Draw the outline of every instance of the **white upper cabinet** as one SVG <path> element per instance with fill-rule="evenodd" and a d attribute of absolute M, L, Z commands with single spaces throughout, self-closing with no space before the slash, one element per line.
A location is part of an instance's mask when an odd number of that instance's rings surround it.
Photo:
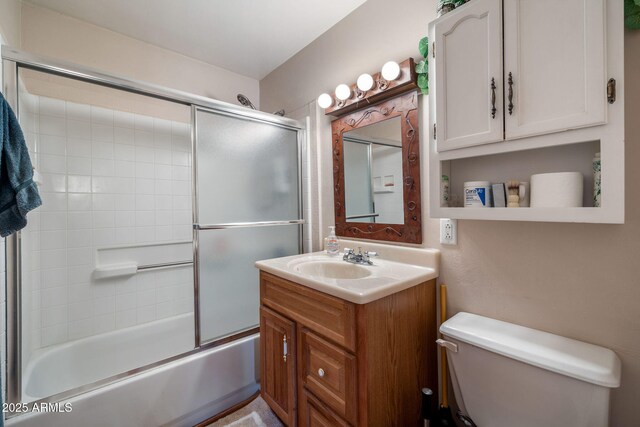
<path fill-rule="evenodd" d="M 428 37 L 435 44 L 429 62 L 430 93 L 428 98 L 429 142 L 429 214 L 431 218 L 525 221 L 601 223 L 625 223 L 625 145 L 624 0 L 471 0 L 428 24 Z M 535 185 L 534 175 L 577 171 L 582 174 L 582 200 L 573 207 L 561 207 L 522 199 L 519 207 L 504 207 L 499 196 L 497 206 L 487 209 L 465 207 L 465 182 L 488 181 L 494 184 L 510 182 L 529 183 L 529 195 L 564 188 L 560 181 L 553 190 Z M 496 87 L 495 118 L 493 118 L 492 78 Z"/>
<path fill-rule="evenodd" d="M 436 22 L 435 28 L 436 70 L 435 86 L 437 119 L 437 146 L 439 151 L 448 150 L 499 141 L 503 140 L 503 78 L 502 55 L 502 0 L 473 0 L 461 9 L 451 12 Z"/>
<path fill-rule="evenodd" d="M 435 121 L 437 128 L 436 144 L 438 152 L 604 124 L 607 120 L 606 17 L 604 0 L 474 0 L 435 21 L 432 37 L 435 41 Z"/>
<path fill-rule="evenodd" d="M 604 0 L 504 0 L 504 36 L 505 132 L 506 140 L 601 124 L 606 123 L 605 8 Z"/>

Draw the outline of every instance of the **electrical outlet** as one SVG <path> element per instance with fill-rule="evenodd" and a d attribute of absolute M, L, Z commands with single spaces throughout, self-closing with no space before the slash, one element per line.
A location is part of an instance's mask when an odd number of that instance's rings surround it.
<path fill-rule="evenodd" d="M 444 219 L 440 219 L 440 243 L 446 245 L 457 245 L 457 219 L 446 219 L 442 218 Z"/>

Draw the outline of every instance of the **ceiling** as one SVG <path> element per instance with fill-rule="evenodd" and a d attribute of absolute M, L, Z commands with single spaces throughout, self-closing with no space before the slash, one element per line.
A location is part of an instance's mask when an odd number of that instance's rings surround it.
<path fill-rule="evenodd" d="M 260 80 L 342 19 L 367 0 L 108 0 L 27 0 L 29 2 L 122 34 L 183 54 L 246 76 Z"/>

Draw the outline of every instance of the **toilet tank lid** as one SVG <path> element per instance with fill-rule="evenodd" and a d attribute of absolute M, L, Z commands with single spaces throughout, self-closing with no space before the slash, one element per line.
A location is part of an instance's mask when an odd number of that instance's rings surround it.
<path fill-rule="evenodd" d="M 442 324 L 439 330 L 443 335 L 528 364 L 594 384 L 611 388 L 620 387 L 621 364 L 618 356 L 610 349 L 545 332 L 465 312 L 460 312 Z"/>

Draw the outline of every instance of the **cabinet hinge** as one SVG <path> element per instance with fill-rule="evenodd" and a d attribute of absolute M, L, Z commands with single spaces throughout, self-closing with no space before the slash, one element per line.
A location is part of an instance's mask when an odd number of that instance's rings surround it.
<path fill-rule="evenodd" d="M 437 139 L 437 132 L 436 123 L 434 123 L 433 128 L 433 138 L 434 140 Z"/>
<path fill-rule="evenodd" d="M 435 58 L 435 42 L 433 42 L 432 45 L 432 57 Z"/>
<path fill-rule="evenodd" d="M 614 78 L 610 78 L 607 83 L 607 100 L 609 104 L 613 104 L 616 100 L 616 81 Z"/>

